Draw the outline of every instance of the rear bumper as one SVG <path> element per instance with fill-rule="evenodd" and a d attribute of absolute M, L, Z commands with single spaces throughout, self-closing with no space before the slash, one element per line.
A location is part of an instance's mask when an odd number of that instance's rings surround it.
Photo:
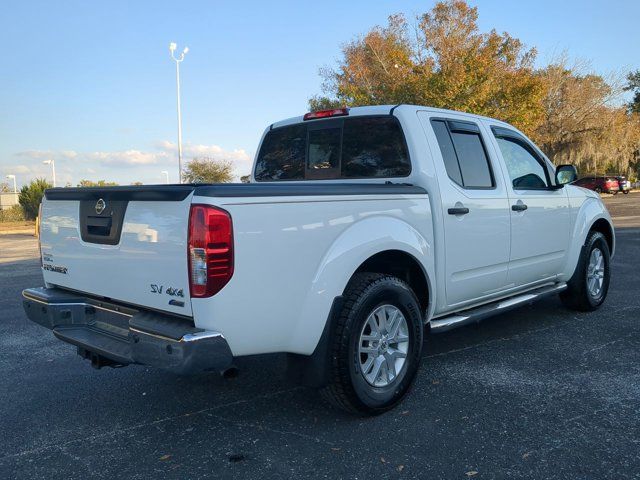
<path fill-rule="evenodd" d="M 230 349 L 223 335 L 218 332 L 205 330 L 194 327 L 191 321 L 185 318 L 136 309 L 126 306 L 95 299 L 56 288 L 34 288 L 23 290 L 23 307 L 29 319 L 51 330 L 57 338 L 78 347 L 78 353 L 98 367 L 105 365 L 119 366 L 131 364 L 142 364 L 161 368 L 182 374 L 216 370 L 223 371 L 231 366 L 233 359 Z"/>

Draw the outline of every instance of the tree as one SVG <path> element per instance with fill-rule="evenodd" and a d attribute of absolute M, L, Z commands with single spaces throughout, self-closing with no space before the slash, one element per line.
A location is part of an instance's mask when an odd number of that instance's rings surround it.
<path fill-rule="evenodd" d="M 53 186 L 43 178 L 39 178 L 30 182 L 30 184 L 23 186 L 19 194 L 19 203 L 22 207 L 26 219 L 31 220 L 35 219 L 37 217 L 40 204 L 44 195 L 45 190 Z"/>
<path fill-rule="evenodd" d="M 241 184 L 242 183 L 250 183 L 251 175 L 244 175 L 240 177 Z"/>
<path fill-rule="evenodd" d="M 628 83 L 625 87 L 625 91 L 631 91 L 633 95 L 633 98 L 631 102 L 629 102 L 628 107 L 630 113 L 640 114 L 640 70 L 637 70 L 628 74 L 627 79 Z"/>
<path fill-rule="evenodd" d="M 538 126 L 542 116 L 541 100 L 544 94 L 544 84 L 533 68 L 536 53 L 535 49 L 528 49 L 517 39 L 506 33 L 499 34 L 494 30 L 488 33 L 479 32 L 477 9 L 460 0 L 438 2 L 431 11 L 417 17 L 412 27 L 402 14 L 390 16 L 387 27 L 376 27 L 365 35 L 345 45 L 337 69 L 325 68 L 320 70 L 325 96 L 315 97 L 309 101 L 313 110 L 325 107 L 409 103 L 460 110 L 501 118 L 523 129 Z"/>
<path fill-rule="evenodd" d="M 0 182 L 0 193 L 5 193 L 12 192 L 13 190 L 9 185 L 7 182 Z"/>
<path fill-rule="evenodd" d="M 228 160 L 217 160 L 210 157 L 196 157 L 187 163 L 183 171 L 183 178 L 186 183 L 227 183 L 232 181 L 233 177 L 232 166 L 232 162 Z"/>
<path fill-rule="evenodd" d="M 117 186 L 118 184 L 119 183 L 113 182 L 108 182 L 104 180 L 92 181 L 93 180 L 81 179 L 77 186 L 80 187 L 98 187 L 113 186 Z"/>
<path fill-rule="evenodd" d="M 567 60 L 563 58 L 539 71 L 546 84 L 546 94 L 543 101 L 544 121 L 534 130 L 527 132 L 556 163 L 574 163 L 582 174 L 624 173 L 628 175 L 632 172 L 634 153 L 640 144 L 640 125 L 638 115 L 630 112 L 620 105 L 619 98 L 623 91 L 623 83 L 620 78 L 612 77 L 607 79 L 590 71 L 585 64 L 569 65 Z"/>
<path fill-rule="evenodd" d="M 24 221 L 25 219 L 24 213 L 22 207 L 19 205 L 12 205 L 9 209 L 0 210 L 0 222 L 15 222 Z"/>
<path fill-rule="evenodd" d="M 309 102 L 312 110 L 349 106 L 408 103 L 464 111 L 500 119 L 513 124 L 538 143 L 555 163 L 575 163 L 583 173 L 610 172 L 636 176 L 640 161 L 640 70 L 629 74 L 625 86 L 620 78 L 612 76 L 606 78 L 591 71 L 584 65 L 570 65 L 565 57 L 540 68 L 535 68 L 536 49 L 524 47 L 521 41 L 507 33 L 481 32 L 477 24 L 478 10 L 462 0 L 448 0 L 439 2 L 429 11 L 408 22 L 403 15 L 392 15 L 385 27 L 376 27 L 345 45 L 336 67 L 320 69 L 323 95 L 312 97 Z M 634 98 L 627 108 L 620 106 L 624 89 L 634 92 Z"/>

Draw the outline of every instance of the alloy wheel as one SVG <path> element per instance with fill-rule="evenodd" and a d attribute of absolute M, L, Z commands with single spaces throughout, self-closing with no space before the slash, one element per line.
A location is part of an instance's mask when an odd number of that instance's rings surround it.
<path fill-rule="evenodd" d="M 587 288 L 590 295 L 594 298 L 598 298 L 602 291 L 604 279 L 605 261 L 602 252 L 599 248 L 594 248 L 591 252 L 587 269 Z"/>
<path fill-rule="evenodd" d="M 409 344 L 409 334 L 407 321 L 401 311 L 393 305 L 383 305 L 376 308 L 368 317 L 361 331 L 358 346 L 359 365 L 362 375 L 369 384 L 376 387 L 385 387 L 389 385 L 395 380 L 405 367 Z"/>

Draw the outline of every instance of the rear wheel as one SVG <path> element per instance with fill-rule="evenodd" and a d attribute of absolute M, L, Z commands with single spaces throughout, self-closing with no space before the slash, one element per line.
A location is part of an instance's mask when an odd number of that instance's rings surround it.
<path fill-rule="evenodd" d="M 610 278 L 610 251 L 604 235 L 599 232 L 595 231 L 590 233 L 585 244 L 582 249 L 576 270 L 568 283 L 568 288 L 560 295 L 563 302 L 567 307 L 581 311 L 592 311 L 598 309 L 607 297 Z"/>
<path fill-rule="evenodd" d="M 401 400 L 412 384 L 420 362 L 423 337 L 423 326 L 421 310 L 415 294 L 405 282 L 394 276 L 374 273 L 359 273 L 354 276 L 345 291 L 345 303 L 334 332 L 330 352 L 330 370 L 329 383 L 322 391 L 323 396 L 333 404 L 347 411 L 368 414 L 378 414 L 390 409 Z"/>
<path fill-rule="evenodd" d="M 629 191 L 628 190 L 624 190 L 623 192 L 625 195 L 629 193 Z"/>
<path fill-rule="evenodd" d="M 600 187 L 596 187 L 594 190 L 595 192 L 599 194 L 602 193 L 602 189 Z"/>

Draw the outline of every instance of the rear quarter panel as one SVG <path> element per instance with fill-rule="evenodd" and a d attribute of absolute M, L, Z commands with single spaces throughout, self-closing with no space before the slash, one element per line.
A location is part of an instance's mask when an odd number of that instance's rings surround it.
<path fill-rule="evenodd" d="M 225 199 L 194 196 L 193 202 L 215 204 L 231 213 L 234 227 L 235 269 L 231 281 L 216 296 L 206 299 L 191 299 L 196 326 L 223 332 L 234 355 L 242 355 L 275 352 L 312 353 L 321 335 L 334 298 L 342 293 L 351 276 L 361 263 L 376 253 L 387 250 L 403 250 L 418 258 L 429 278 L 433 278 L 431 219 L 427 195 L 386 195 L 376 196 L 296 197 Z"/>

